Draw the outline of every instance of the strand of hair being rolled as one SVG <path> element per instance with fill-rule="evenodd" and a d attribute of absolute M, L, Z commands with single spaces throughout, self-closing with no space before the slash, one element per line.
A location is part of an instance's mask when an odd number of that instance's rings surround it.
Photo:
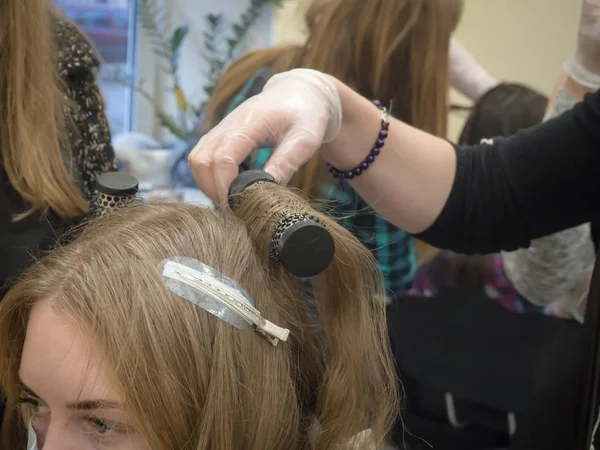
<path fill-rule="evenodd" d="M 384 435 L 396 418 L 399 407 L 393 407 L 381 414 L 379 406 L 399 396 L 396 375 L 388 345 L 382 278 L 377 265 L 370 252 L 350 233 L 327 216 L 316 211 L 302 198 L 292 190 L 279 185 L 264 171 L 245 171 L 235 180 L 230 190 L 229 203 L 235 215 L 246 222 L 249 234 L 257 250 L 274 277 L 294 285 L 295 279 L 291 276 L 312 277 L 314 294 L 325 338 L 323 352 L 326 368 L 319 383 L 315 408 L 319 431 L 316 438 L 318 448 L 331 448 L 338 444 L 339 433 L 329 435 L 328 430 L 343 430 L 349 438 L 370 427 L 378 437 Z"/>

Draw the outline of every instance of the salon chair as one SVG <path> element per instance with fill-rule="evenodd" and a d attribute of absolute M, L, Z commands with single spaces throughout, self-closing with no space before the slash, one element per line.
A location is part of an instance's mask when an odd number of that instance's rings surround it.
<path fill-rule="evenodd" d="M 571 449 L 562 442 L 571 442 L 575 433 L 577 412 L 585 352 L 578 351 L 586 337 L 583 327 L 575 322 L 534 314 L 520 314 L 507 311 L 482 292 L 449 289 L 432 298 L 400 297 L 389 307 L 388 320 L 391 342 L 405 391 L 401 423 L 396 426 L 393 439 L 399 448 L 409 450 L 433 449 L 446 450 L 481 450 L 507 448 L 512 450 Z M 549 401 L 557 405 L 550 409 Z M 543 440 L 549 445 L 540 446 Z"/>

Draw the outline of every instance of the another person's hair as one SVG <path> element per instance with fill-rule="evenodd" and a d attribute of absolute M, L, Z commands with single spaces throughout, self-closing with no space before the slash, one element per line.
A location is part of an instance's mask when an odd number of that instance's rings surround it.
<path fill-rule="evenodd" d="M 538 124 L 543 120 L 548 104 L 548 98 L 543 94 L 524 85 L 513 83 L 501 83 L 484 94 L 473 107 L 460 135 L 458 145 L 478 145 L 482 140 L 500 136 L 510 136 L 522 129 L 528 128 Z"/>
<path fill-rule="evenodd" d="M 0 303 L 0 383 L 8 398 L 3 431 L 3 448 L 20 448 L 27 432 L 17 402 L 21 394 L 17 375 L 30 311 L 37 300 L 50 297 L 57 312 L 77 323 L 102 349 L 113 378 L 138 430 L 155 450 L 215 449 L 244 450 L 284 449 L 295 450 L 344 448 L 344 444 L 362 430 L 372 428 L 376 441 L 382 441 L 399 411 L 396 373 L 386 332 L 383 284 L 377 265 L 368 251 L 350 233 L 325 216 L 313 210 L 293 192 L 276 184 L 257 184 L 248 188 L 234 214 L 182 204 L 141 204 L 113 212 L 86 227 L 74 241 L 51 253 L 30 269 Z M 266 318 L 291 330 L 289 340 L 274 347 L 257 334 L 235 328 L 172 293 L 163 282 L 158 266 L 163 259 L 174 256 L 193 257 L 235 280 L 247 291 Z M 335 238 L 335 257 L 329 268 L 315 279 L 316 311 L 298 291 L 297 280 L 269 258 L 269 240 L 278 216 L 294 203 L 318 218 Z"/>
<path fill-rule="evenodd" d="M 543 119 L 548 105 L 548 98 L 543 94 L 524 85 L 512 83 L 502 83 L 485 93 L 473 107 L 460 135 L 458 144 L 466 146 L 479 144 L 483 139 L 488 139 L 499 136 L 511 136 L 523 129 L 529 128 L 540 123 Z M 433 261 L 430 274 L 435 279 L 435 283 L 440 286 L 468 286 L 476 288 L 480 288 L 488 282 L 492 274 L 494 255 L 464 255 L 442 250 Z"/>
<path fill-rule="evenodd" d="M 264 67 L 270 67 L 275 74 L 295 68 L 310 68 L 332 75 L 356 89 L 362 96 L 392 105 L 392 115 L 416 127 L 439 136 L 446 137 L 449 81 L 449 39 L 457 25 L 462 12 L 463 0 L 313 0 L 307 11 L 306 18 L 309 35 L 305 45 L 288 45 L 253 52 L 237 60 L 222 76 L 208 104 L 203 128 L 211 128 L 221 118 L 232 99 L 247 81 L 249 76 Z M 313 157 L 292 179 L 291 184 L 315 198 L 320 198 L 322 186 L 330 179 L 331 175 L 319 157 Z"/>
<path fill-rule="evenodd" d="M 52 23 L 57 13 L 48 0 L 3 0 L 0 5 L 0 116 L 2 123 L 0 127 L 0 169 L 4 170 L 11 185 L 30 208 L 23 215 L 36 211 L 44 212 L 51 210 L 63 217 L 76 217 L 87 210 L 87 201 L 72 180 L 70 154 L 64 118 L 66 105 L 60 80 L 57 61 L 58 54 L 52 29 Z"/>

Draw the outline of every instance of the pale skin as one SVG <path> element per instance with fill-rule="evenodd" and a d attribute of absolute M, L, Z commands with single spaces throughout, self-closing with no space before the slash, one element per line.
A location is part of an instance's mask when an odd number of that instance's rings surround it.
<path fill-rule="evenodd" d="M 101 357 L 102 353 L 95 345 L 91 337 L 83 333 L 80 328 L 70 320 L 56 313 L 52 306 L 52 299 L 42 299 L 33 306 L 28 324 L 19 373 L 23 390 L 21 402 L 25 407 L 29 407 L 32 414 L 32 424 L 40 450 L 150 450 L 148 443 L 135 430 L 132 419 L 122 404 L 122 397 L 110 382 L 109 369 Z"/>

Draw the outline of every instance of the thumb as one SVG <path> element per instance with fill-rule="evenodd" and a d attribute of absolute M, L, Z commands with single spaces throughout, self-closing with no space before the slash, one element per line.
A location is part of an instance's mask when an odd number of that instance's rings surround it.
<path fill-rule="evenodd" d="M 265 166 L 264 170 L 272 176 L 276 180 L 282 184 L 287 184 L 300 167 L 310 159 L 318 150 L 322 141 L 314 136 L 311 135 L 300 138 L 284 139 L 281 144 L 276 147 L 271 157 Z"/>

